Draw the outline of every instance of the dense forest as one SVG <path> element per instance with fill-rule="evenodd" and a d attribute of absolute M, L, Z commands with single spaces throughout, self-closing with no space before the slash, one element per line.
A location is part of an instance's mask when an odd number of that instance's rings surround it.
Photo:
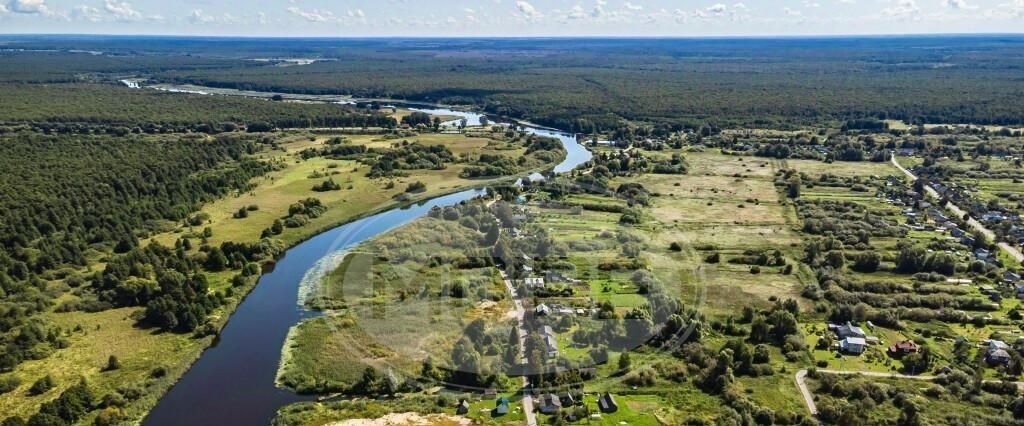
<path fill-rule="evenodd" d="M 372 111 L 359 111 L 347 106 L 320 104 L 305 104 L 220 96 L 210 96 L 139 90 L 103 84 L 74 83 L 62 84 L 13 84 L 0 84 L 0 125 L 31 123 L 39 130 L 68 133 L 95 132 L 95 127 L 103 127 L 103 132 L 108 132 L 111 125 L 124 127 L 119 133 L 131 132 L 160 133 L 190 130 L 196 131 L 231 130 L 240 125 L 265 128 L 352 127 L 392 127 L 397 124 L 393 118 Z"/>
<path fill-rule="evenodd" d="M 983 124 L 1018 124 L 1024 122 L 1024 111 L 1015 100 L 1024 90 L 1024 84 L 1017 78 L 1022 61 L 1019 38 L 905 38 L 885 40 L 685 40 L 556 40 L 541 46 L 520 41 L 450 44 L 392 43 L 372 51 L 355 51 L 351 57 L 299 67 L 254 67 L 160 72 L 157 79 L 230 88 L 312 93 L 331 93 L 479 105 L 494 113 L 524 118 L 560 128 L 582 131 L 615 128 L 621 119 L 695 127 L 702 124 L 780 127 L 869 117 L 899 119 L 911 122 L 971 122 Z"/>
<path fill-rule="evenodd" d="M 493 113 L 522 118 L 567 130 L 586 132 L 619 128 L 624 120 L 679 128 L 706 125 L 790 128 L 795 126 L 863 119 L 900 119 L 908 122 L 1012 125 L 1024 123 L 1024 107 L 1017 101 L 1024 90 L 1019 74 L 1024 62 L 1024 38 L 1013 36 L 964 37 L 810 38 L 780 39 L 553 39 L 541 44 L 524 40 L 308 40 L 302 44 L 271 40 L 154 39 L 150 42 L 102 37 L 70 40 L 14 37 L 8 42 L 28 48 L 65 50 L 84 46 L 108 54 L 94 55 L 63 53 L 5 53 L 0 69 L 10 83 L 110 81 L 127 76 L 149 77 L 153 80 L 240 89 L 317 94 L 338 94 L 474 105 Z M 321 58 L 311 65 L 280 67 L 250 60 L 267 56 Z M 40 110 L 52 115 L 73 115 L 77 112 L 49 106 Z M 21 111 L 13 105 L 2 105 L 5 111 Z M 22 113 L 13 115 L 27 119 L 38 116 Z M 24 86 L 15 85 L 3 89 L 15 91 Z"/>

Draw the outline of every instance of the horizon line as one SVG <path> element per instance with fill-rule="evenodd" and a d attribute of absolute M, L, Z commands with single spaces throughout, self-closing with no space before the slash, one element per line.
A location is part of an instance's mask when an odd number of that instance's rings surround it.
<path fill-rule="evenodd" d="M 275 35 L 208 35 L 186 34 L 125 34 L 103 33 L 0 33 L 0 37 L 60 37 L 157 38 L 233 39 L 261 39 L 352 40 L 382 40 L 411 39 L 434 40 L 456 40 L 493 39 L 497 40 L 564 39 L 648 39 L 652 40 L 663 39 L 667 40 L 676 39 L 789 39 L 898 38 L 929 37 L 994 37 L 1003 36 L 1024 37 L 1024 31 L 1020 32 L 994 32 L 990 33 L 980 32 L 890 33 L 840 34 L 774 34 L 752 35 L 531 35 L 527 36 L 517 35 L 462 35 L 440 36 L 408 35 L 349 35 L 327 36 Z"/>

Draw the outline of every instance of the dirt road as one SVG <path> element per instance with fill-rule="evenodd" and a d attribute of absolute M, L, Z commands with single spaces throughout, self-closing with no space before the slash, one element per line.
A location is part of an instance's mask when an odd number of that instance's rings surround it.
<path fill-rule="evenodd" d="M 1024 253 L 1009 244 L 1001 241 L 998 246 L 1012 256 L 1019 262 L 1024 263 Z M 990 240 L 995 241 L 995 234 L 972 217 L 968 222 L 969 226 L 983 234 Z M 898 163 L 895 154 L 891 158 L 892 164 L 899 169 L 912 180 L 919 179 L 907 169 Z M 962 218 L 965 213 L 965 211 L 952 203 L 948 203 L 945 208 L 957 216 Z M 925 185 L 926 193 L 936 200 L 941 200 L 941 196 L 929 185 Z"/>

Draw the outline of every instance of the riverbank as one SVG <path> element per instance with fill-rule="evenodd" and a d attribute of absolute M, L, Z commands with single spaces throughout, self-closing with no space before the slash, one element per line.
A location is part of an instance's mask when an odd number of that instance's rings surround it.
<path fill-rule="evenodd" d="M 181 424 L 190 420 L 181 418 L 177 406 L 193 406 L 206 404 L 200 394 L 215 393 L 221 402 L 209 410 L 224 410 L 224 405 L 231 406 L 236 398 L 239 405 L 249 407 L 256 403 L 274 410 L 277 406 L 304 399 L 274 386 L 281 349 L 289 328 L 311 314 L 298 307 L 296 283 L 315 261 L 330 253 L 422 215 L 434 205 L 445 205 L 480 194 L 467 188 L 477 188 L 515 180 L 517 176 L 483 180 L 469 179 L 458 180 L 463 186 L 448 185 L 443 189 L 428 185 L 428 193 L 408 202 L 398 202 L 389 197 L 386 202 L 361 214 L 359 219 L 354 219 L 323 234 L 309 233 L 313 237 L 306 239 L 294 238 L 290 241 L 296 244 L 274 268 L 269 277 L 265 275 L 260 282 L 246 300 L 245 304 L 253 307 L 241 306 L 221 333 L 221 342 L 211 350 L 218 355 L 207 352 L 153 411 L 146 420 L 146 424 Z M 258 374 L 241 373 L 241 379 L 252 386 L 239 384 L 226 370 L 236 367 L 240 360 L 272 365 Z M 259 328 L 248 322 L 261 323 L 275 330 L 269 333 L 260 328 L 259 342 L 241 342 L 252 337 L 247 330 Z M 589 151 L 583 159 L 577 151 L 575 158 L 570 150 L 566 150 L 565 158 L 556 168 L 570 162 L 576 164 L 589 159 Z M 196 410 L 198 418 L 190 418 L 201 423 L 215 421 Z M 272 413 L 261 417 L 260 413 L 249 413 L 255 421 L 265 421 L 271 417 Z M 261 395 L 223 395 L 245 389 Z M 575 139 L 566 135 L 560 135 L 564 145 L 575 144 Z M 238 319 L 239 311 L 246 311 L 253 321 Z M 257 362 L 250 354 L 254 352 L 245 346 L 251 343 L 259 354 Z M 307 228 L 319 230 L 331 227 L 331 223 L 326 222 L 320 226 Z M 229 338 L 233 334 L 241 334 L 240 342 Z M 212 358 L 211 367 L 203 366 L 206 358 Z M 548 137 L 545 131 L 532 132 Z M 529 171 L 534 172 L 550 167 L 546 166 Z M 276 323 L 284 323 L 285 327 L 278 329 Z M 161 411 L 163 405 L 171 407 Z M 297 256 L 304 259 L 294 260 Z"/>

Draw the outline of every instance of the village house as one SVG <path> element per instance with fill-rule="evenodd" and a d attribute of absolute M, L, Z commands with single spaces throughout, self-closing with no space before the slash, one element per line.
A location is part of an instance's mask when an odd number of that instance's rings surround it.
<path fill-rule="evenodd" d="M 558 341 L 557 343 L 556 335 L 553 330 L 551 326 L 545 325 L 542 330 L 542 337 L 544 341 L 548 348 L 548 358 L 555 358 L 559 356 Z"/>
<path fill-rule="evenodd" d="M 863 353 L 865 349 L 867 344 L 865 339 L 860 337 L 847 337 L 840 341 L 840 351 L 845 353 L 858 355 Z"/>
<path fill-rule="evenodd" d="M 561 403 L 563 407 L 570 407 L 576 405 L 576 399 L 571 393 L 567 392 L 562 392 L 558 394 Z"/>
<path fill-rule="evenodd" d="M 848 321 L 846 324 L 836 327 L 836 333 L 840 339 L 844 339 L 850 337 L 854 337 L 862 339 L 866 338 L 866 334 L 863 329 L 857 326 L 852 325 L 852 323 Z"/>
<path fill-rule="evenodd" d="M 1004 342 L 999 340 L 990 340 L 988 344 L 988 348 L 985 356 L 986 360 L 989 364 L 1007 364 L 1011 359 L 1008 350 L 1010 346 Z"/>
<path fill-rule="evenodd" d="M 890 355 L 895 356 L 901 356 L 905 354 L 912 353 L 916 353 L 918 350 L 917 344 L 909 340 L 905 340 L 900 342 L 895 343 L 889 347 L 888 351 Z"/>
<path fill-rule="evenodd" d="M 990 251 L 983 249 L 978 249 L 974 251 L 974 255 L 976 259 L 981 260 L 983 261 L 988 259 L 990 255 Z"/>
<path fill-rule="evenodd" d="M 545 283 L 544 278 L 536 277 L 527 277 L 523 280 L 525 285 L 529 288 L 537 288 L 544 287 Z"/>
<path fill-rule="evenodd" d="M 466 414 L 469 412 L 470 406 L 469 402 L 465 399 L 461 399 L 459 403 L 457 404 L 456 413 L 457 414 L 461 415 Z"/>
<path fill-rule="evenodd" d="M 509 410 L 509 401 L 507 397 L 502 397 L 496 400 L 496 406 L 494 410 L 495 415 L 504 415 L 508 414 Z"/>
<path fill-rule="evenodd" d="M 538 409 L 541 413 L 550 415 L 558 413 L 562 407 L 561 401 L 558 396 L 552 393 L 547 393 L 542 396 L 538 402 Z"/>
<path fill-rule="evenodd" d="M 1022 277 L 1018 274 L 1011 271 L 1005 271 L 1003 275 L 1003 279 L 1008 283 L 1016 283 L 1020 281 Z"/>
<path fill-rule="evenodd" d="M 604 413 L 615 413 L 618 409 L 618 405 L 613 395 L 607 392 L 598 397 L 598 405 L 600 410 Z"/>
<path fill-rule="evenodd" d="M 989 364 L 993 365 L 1000 364 L 1007 364 L 1010 362 L 1011 358 L 1009 354 L 1006 350 L 1002 349 L 996 349 L 998 350 L 989 351 L 986 356 L 986 360 Z"/>

